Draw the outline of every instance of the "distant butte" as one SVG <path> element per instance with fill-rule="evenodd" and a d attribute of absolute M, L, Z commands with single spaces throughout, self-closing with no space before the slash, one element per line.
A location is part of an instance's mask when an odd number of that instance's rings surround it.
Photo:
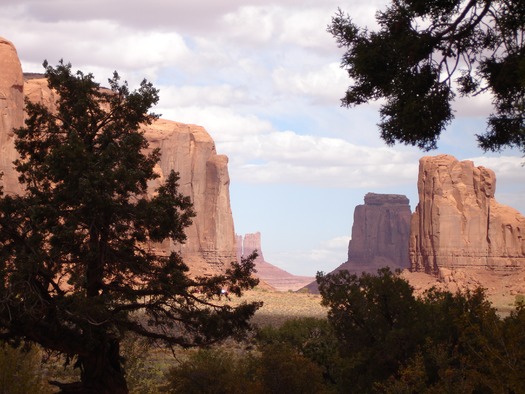
<path fill-rule="evenodd" d="M 314 279 L 313 277 L 301 276 L 294 275 L 265 261 L 261 245 L 261 234 L 259 232 L 242 235 L 236 235 L 237 243 L 237 255 L 240 260 L 240 256 L 247 256 L 256 250 L 259 256 L 255 259 L 256 267 L 256 276 L 261 280 L 273 288 L 278 291 L 295 291 L 303 287 Z"/>
<path fill-rule="evenodd" d="M 411 213 L 408 199 L 405 195 L 367 193 L 364 198 L 364 205 L 355 206 L 351 240 L 349 244 L 347 261 L 332 272 L 347 270 L 358 275 L 364 272 L 371 273 L 376 273 L 379 268 L 389 266 L 392 270 L 409 268 L 408 244 L 410 232 L 410 225 Z M 306 287 L 312 292 L 317 292 L 317 282 L 313 282 Z"/>

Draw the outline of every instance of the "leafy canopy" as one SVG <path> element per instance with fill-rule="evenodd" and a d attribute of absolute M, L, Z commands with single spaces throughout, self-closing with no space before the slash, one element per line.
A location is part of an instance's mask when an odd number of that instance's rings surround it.
<path fill-rule="evenodd" d="M 317 277 L 323 305 L 328 306 L 328 319 L 338 340 L 338 351 L 344 362 L 340 363 L 341 369 L 335 373 L 337 387 L 342 387 L 344 392 L 366 393 L 371 392 L 383 393 L 504 392 L 523 392 L 525 361 L 525 335 L 521 328 L 525 318 L 525 309 L 522 303 L 507 318 L 501 319 L 496 310 L 487 299 L 484 290 L 479 288 L 453 294 L 432 288 L 417 297 L 407 280 L 383 267 L 374 275 L 364 273 L 360 276 L 343 271 L 327 275 L 319 273 Z"/>
<path fill-rule="evenodd" d="M 170 345 L 191 346 L 209 344 L 233 335 L 240 334 L 249 327 L 248 321 L 260 304 L 254 303 L 233 307 L 220 298 L 220 288 L 227 287 L 236 295 L 258 283 L 252 276 L 254 255 L 235 264 L 222 275 L 205 278 L 191 278 L 180 254 L 158 255 L 154 245 L 161 242 L 181 243 L 186 239 L 184 231 L 195 215 L 190 199 L 177 192 L 179 175 L 173 171 L 154 193 L 148 195 L 148 183 L 158 177 L 153 169 L 160 157 L 160 150 L 150 150 L 141 128 L 158 117 L 147 111 L 158 102 L 158 90 L 145 80 L 136 91 L 130 91 L 126 82 L 122 84 L 116 72 L 109 81 L 109 89 L 102 89 L 91 74 L 73 73 L 70 64 L 61 63 L 55 68 L 44 63 L 49 87 L 58 93 L 55 112 L 38 103 L 26 102 L 27 119 L 24 126 L 16 131 L 16 147 L 20 158 L 14 163 L 25 192 L 21 195 L 3 195 L 0 199 L 0 339 L 14 341 L 25 339 L 75 358 L 81 370 L 82 385 L 96 392 L 126 392 L 120 361 L 118 346 L 123 333 L 129 332 Z"/>
<path fill-rule="evenodd" d="M 333 18 L 328 30 L 336 39 L 339 46 L 346 49 L 341 65 L 347 72 L 352 82 L 342 100 L 343 106 L 352 106 L 380 99 L 386 100 L 380 109 L 380 135 L 389 146 L 397 142 L 417 146 L 424 150 L 434 149 L 441 133 L 454 117 L 451 103 L 457 95 L 474 96 L 487 91 L 492 95 L 494 111 L 488 118 L 486 131 L 476 136 L 482 150 L 498 151 L 505 147 L 516 147 L 525 153 L 525 3 L 521 0 L 392 0 L 390 5 L 375 15 L 379 29 L 375 31 L 357 26 L 347 14 L 340 10 Z"/>

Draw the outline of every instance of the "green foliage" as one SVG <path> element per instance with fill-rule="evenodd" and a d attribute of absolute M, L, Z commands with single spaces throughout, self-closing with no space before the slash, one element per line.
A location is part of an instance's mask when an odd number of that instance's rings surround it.
<path fill-rule="evenodd" d="M 55 69 L 44 62 L 49 87 L 58 93 L 57 111 L 52 112 L 41 104 L 26 102 L 26 125 L 16 131 L 15 145 L 20 157 L 15 163 L 25 194 L 0 197 L 0 339 L 23 338 L 76 359 L 76 365 L 81 368 L 82 389 L 105 393 L 126 393 L 127 389 L 120 360 L 120 342 L 124 332 L 130 332 L 169 345 L 194 346 L 210 344 L 233 335 L 242 335 L 249 327 L 249 319 L 260 305 L 256 302 L 233 307 L 221 299 L 220 288 L 228 287 L 235 296 L 258 283 L 252 276 L 255 254 L 234 264 L 222 276 L 191 278 L 180 254 L 158 255 L 155 251 L 154 242 L 183 243 L 186 237 L 184 231 L 195 215 L 190 199 L 178 193 L 178 174 L 172 172 L 150 198 L 147 185 L 158 176 L 153 169 L 160 157 L 159 150 L 150 150 L 140 126 L 150 123 L 158 117 L 147 111 L 158 102 L 158 91 L 145 80 L 136 91 L 130 91 L 126 83 L 121 83 L 117 72 L 109 81 L 110 89 L 101 89 L 91 74 L 73 73 L 70 64 L 60 63 Z M 66 389 L 79 389 L 71 385 L 67 386 L 56 384 Z"/>
<path fill-rule="evenodd" d="M 375 16 L 380 29 L 375 31 L 359 27 L 341 10 L 334 16 L 328 30 L 335 38 L 339 46 L 346 49 L 341 65 L 347 71 L 352 83 L 341 103 L 346 106 L 353 106 L 379 99 L 387 100 L 380 108 L 381 121 L 379 125 L 382 137 L 388 145 L 398 142 L 417 146 L 425 150 L 434 149 L 440 134 L 453 118 L 451 103 L 456 95 L 473 96 L 485 91 L 492 93 L 495 112 L 488 119 L 488 127 L 485 133 L 477 136 L 481 148 L 485 150 L 499 150 L 507 146 L 525 150 L 525 40 L 525 7 L 522 0 L 402 0 L 393 2 Z"/>
<path fill-rule="evenodd" d="M 413 290 L 407 282 L 386 268 L 378 271 L 378 275 L 364 274 L 359 277 L 346 271 L 341 271 L 335 274 L 326 276 L 318 275 L 319 290 L 323 298 L 322 304 L 329 307 L 328 318 L 340 343 L 341 356 L 348 360 L 350 367 L 344 375 L 344 379 L 354 383 L 356 390 L 364 389 L 376 381 L 385 379 L 398 370 L 402 361 L 407 359 L 414 351 L 421 340 L 421 330 L 422 318 L 420 310 L 421 306 L 413 295 Z"/>
<path fill-rule="evenodd" d="M 44 376 L 40 365 L 41 355 L 39 351 L 33 347 L 26 348 L 22 347 L 15 348 L 3 342 L 0 346 L 0 393 L 10 394 L 45 393 L 51 393 L 51 389 L 44 383 Z"/>
<path fill-rule="evenodd" d="M 262 354 L 259 360 L 256 372 L 257 381 L 262 382 L 262 389 L 259 393 L 278 394 L 317 394 L 328 392 L 324 385 L 322 368 L 290 347 L 285 345 L 267 345 L 262 350 Z"/>
<path fill-rule="evenodd" d="M 170 370 L 167 376 L 168 382 L 166 389 L 168 393 L 209 394 L 235 393 L 260 394 L 317 394 L 328 392 L 324 386 L 321 368 L 307 358 L 299 354 L 293 349 L 286 345 L 265 345 L 259 353 L 243 354 L 226 351 L 222 349 L 206 350 L 201 350 L 191 355 L 189 359 L 178 366 Z"/>
<path fill-rule="evenodd" d="M 457 294 L 432 289 L 417 299 L 413 294 L 413 290 L 407 282 L 387 269 L 380 269 L 377 275 L 364 274 L 359 277 L 344 271 L 329 276 L 318 275 L 319 288 L 325 305 L 329 307 L 328 318 L 339 341 L 340 356 L 345 361 L 338 364 L 340 368 L 334 373 L 339 390 L 360 393 L 372 392 L 389 393 L 496 392 L 521 392 L 525 382 L 525 335 L 522 330 L 525 319 L 525 309 L 521 305 L 503 321 L 488 301 L 482 288 Z"/>
<path fill-rule="evenodd" d="M 252 383 L 248 375 L 248 363 L 241 362 L 234 354 L 221 349 L 211 350 L 202 349 L 191 355 L 189 359 L 181 364 L 177 367 L 170 370 L 167 376 L 169 382 L 166 388 L 168 393 L 203 394 L 250 393 L 250 387 Z"/>
<path fill-rule="evenodd" d="M 333 329 L 326 319 L 308 318 L 301 318 L 288 320 L 280 328 L 274 328 L 270 326 L 260 329 L 257 336 L 258 342 L 261 346 L 288 347 L 317 365 L 322 368 L 325 381 L 328 385 L 335 383 L 335 376 L 341 362 L 338 351 L 339 345 Z"/>
<path fill-rule="evenodd" d="M 124 338 L 121 344 L 122 353 L 126 375 L 126 380 L 131 394 L 159 394 L 159 388 L 165 382 L 164 374 L 167 370 L 166 363 L 162 363 L 162 358 L 169 356 L 152 346 L 151 341 L 134 335 L 129 335 Z M 160 359 L 155 357 L 157 349 L 161 355 Z"/>

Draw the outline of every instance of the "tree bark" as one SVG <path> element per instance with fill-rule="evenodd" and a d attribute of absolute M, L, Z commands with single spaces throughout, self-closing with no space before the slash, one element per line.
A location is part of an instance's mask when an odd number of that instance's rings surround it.
<path fill-rule="evenodd" d="M 62 394 L 128 394 L 129 392 L 120 360 L 119 343 L 118 339 L 111 339 L 89 353 L 88 354 L 79 356 L 78 363 L 81 369 L 81 382 L 68 383 L 50 382 L 52 384 L 59 387 Z"/>

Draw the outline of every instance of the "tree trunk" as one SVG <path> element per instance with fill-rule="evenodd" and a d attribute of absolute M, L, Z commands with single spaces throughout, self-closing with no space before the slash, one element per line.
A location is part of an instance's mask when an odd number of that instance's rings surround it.
<path fill-rule="evenodd" d="M 128 394 L 128 390 L 123 369 L 120 362 L 119 343 L 118 339 L 111 339 L 102 346 L 95 349 L 87 355 L 79 356 L 78 363 L 81 369 L 81 382 L 69 383 L 49 382 L 57 386 L 61 389 L 60 393 L 65 394 Z"/>

